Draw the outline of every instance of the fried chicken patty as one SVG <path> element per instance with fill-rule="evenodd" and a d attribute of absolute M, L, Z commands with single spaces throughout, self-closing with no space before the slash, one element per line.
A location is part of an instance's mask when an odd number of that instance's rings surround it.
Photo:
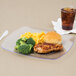
<path fill-rule="evenodd" d="M 62 50 L 63 47 L 62 44 L 56 44 L 44 43 L 40 43 L 34 46 L 34 52 L 41 53 L 48 53 L 53 51 L 57 51 Z"/>

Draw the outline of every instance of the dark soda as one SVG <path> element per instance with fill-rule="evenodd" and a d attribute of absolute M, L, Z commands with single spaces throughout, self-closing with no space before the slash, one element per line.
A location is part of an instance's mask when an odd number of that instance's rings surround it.
<path fill-rule="evenodd" d="M 60 10 L 62 11 L 61 12 L 62 24 L 62 29 L 65 30 L 72 30 L 74 22 L 76 10 L 72 8 L 64 8 Z"/>

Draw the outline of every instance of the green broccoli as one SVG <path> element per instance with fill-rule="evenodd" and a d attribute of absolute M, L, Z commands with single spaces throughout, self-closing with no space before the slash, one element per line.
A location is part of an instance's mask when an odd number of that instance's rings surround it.
<path fill-rule="evenodd" d="M 23 41 L 20 41 L 20 45 L 25 45 L 27 44 Z"/>
<path fill-rule="evenodd" d="M 23 41 L 26 41 L 27 39 L 28 38 L 25 37 L 21 38 Z"/>
<path fill-rule="evenodd" d="M 19 53 L 26 54 L 30 54 L 31 52 L 31 48 L 32 50 L 33 45 L 29 44 L 31 45 L 25 44 L 27 45 L 20 45 L 20 47 L 18 49 Z"/>
<path fill-rule="evenodd" d="M 33 52 L 33 46 L 35 45 L 35 41 L 31 38 L 28 39 L 24 37 L 19 39 L 16 41 L 16 47 L 15 45 L 16 52 L 18 52 L 24 54 L 29 54 Z"/>
<path fill-rule="evenodd" d="M 15 47 L 16 51 L 20 46 L 21 45 L 16 45 Z"/>
<path fill-rule="evenodd" d="M 26 42 L 28 44 L 32 44 L 34 46 L 35 45 L 35 41 L 31 38 L 28 38 Z"/>
<path fill-rule="evenodd" d="M 20 41 L 23 41 L 21 38 L 16 41 L 16 45 L 20 45 Z"/>
<path fill-rule="evenodd" d="M 32 44 L 26 44 L 28 45 L 30 50 L 34 47 L 33 46 Z"/>
<path fill-rule="evenodd" d="M 15 49 L 17 50 L 20 46 L 21 45 L 26 45 L 26 44 L 21 38 L 17 40 L 16 43 Z"/>
<path fill-rule="evenodd" d="M 20 45 L 22 41 L 23 42 L 26 42 L 27 38 L 23 37 L 24 38 L 21 38 L 16 41 L 16 45 Z"/>

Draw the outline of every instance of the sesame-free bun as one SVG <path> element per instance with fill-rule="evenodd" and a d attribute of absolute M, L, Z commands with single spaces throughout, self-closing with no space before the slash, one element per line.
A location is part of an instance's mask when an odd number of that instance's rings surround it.
<path fill-rule="evenodd" d="M 61 44 L 62 42 L 62 40 L 61 35 L 53 31 L 52 32 L 48 32 L 44 37 L 44 42 L 54 44 Z"/>

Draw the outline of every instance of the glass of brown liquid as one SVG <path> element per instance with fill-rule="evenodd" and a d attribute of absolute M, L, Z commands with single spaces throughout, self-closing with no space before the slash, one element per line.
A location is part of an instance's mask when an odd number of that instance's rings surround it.
<path fill-rule="evenodd" d="M 62 24 L 62 29 L 65 30 L 72 30 L 74 22 L 76 10 L 72 8 L 62 8 L 61 11 Z"/>

